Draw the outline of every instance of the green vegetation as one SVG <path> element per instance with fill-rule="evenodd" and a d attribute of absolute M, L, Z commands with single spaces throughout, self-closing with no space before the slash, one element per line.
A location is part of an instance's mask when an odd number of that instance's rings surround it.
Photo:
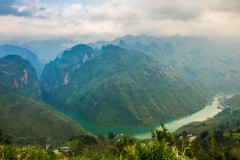
<path fill-rule="evenodd" d="M 98 125 L 103 126 L 141 126 L 156 123 L 160 120 L 166 121 L 193 113 L 201 109 L 204 105 L 206 101 L 206 97 L 202 91 L 195 86 L 185 80 L 175 73 L 168 67 L 161 65 L 150 57 L 140 52 L 126 50 L 112 45 L 104 47 L 100 50 L 94 50 L 88 46 L 84 45 L 77 45 L 70 50 L 64 52 L 62 56 L 47 64 L 40 79 L 40 84 L 44 101 L 49 103 L 56 107 L 60 107 L 67 110 L 78 112 L 81 117 Z M 85 57 L 89 57 L 88 61 L 83 61 Z"/>
<path fill-rule="evenodd" d="M 224 132 L 220 129 L 214 131 L 214 133 L 209 133 L 211 132 L 205 131 L 201 132 L 197 138 L 191 143 L 191 146 L 189 150 L 186 154 L 190 157 L 193 156 L 198 160 L 207 160 L 205 159 L 214 160 L 219 160 L 217 159 L 226 160 L 239 160 L 240 156 L 239 152 L 240 146 L 239 142 L 233 137 L 224 135 Z"/>
<path fill-rule="evenodd" d="M 62 154 L 56 154 L 52 151 L 47 151 L 41 148 L 34 146 L 23 146 L 5 145 L 0 145 L 0 159 L 4 160 L 17 159 L 21 160 L 26 159 L 35 159 L 48 160 L 52 160 L 65 159 L 65 156 Z"/>
<path fill-rule="evenodd" d="M 182 127 L 174 133 L 177 137 L 178 135 L 186 131 L 194 134 L 197 138 L 193 142 L 191 146 L 192 150 L 191 150 L 194 154 L 196 158 L 200 160 L 203 159 L 240 159 L 240 142 L 240 96 L 238 95 L 226 100 L 224 103 L 228 105 L 229 107 L 214 117 L 204 122 L 194 122 Z"/>
<path fill-rule="evenodd" d="M 53 159 L 51 160 L 60 159 L 83 160 L 157 160 L 186 160 L 190 159 L 205 160 L 207 159 L 212 160 L 239 160 L 240 156 L 239 152 L 240 146 L 239 142 L 235 138 L 225 134 L 220 128 L 212 133 L 205 131 L 201 132 L 193 141 L 192 136 L 189 137 L 187 132 L 183 132 L 181 135 L 173 137 L 171 133 L 167 130 L 163 124 L 161 123 L 162 129 L 157 129 L 152 131 L 152 138 L 141 140 L 128 136 L 129 135 L 115 134 L 113 138 L 111 133 L 108 138 L 99 133 L 97 137 L 89 135 L 84 135 L 72 137 L 67 141 L 64 142 L 60 145 L 50 150 L 47 143 L 45 148 L 41 148 L 34 146 L 24 146 L 8 145 L 1 141 L 0 142 L 0 153 L 0 159 Z M 66 150 L 61 149 L 66 147 Z M 56 152 L 57 148 L 59 152 Z"/>
<path fill-rule="evenodd" d="M 84 160 L 135 160 L 167 160 L 165 159 L 171 160 L 176 159 L 183 160 L 188 159 L 175 145 L 175 141 L 174 139 L 164 126 L 163 126 L 162 130 L 158 130 L 152 131 L 153 135 L 153 138 L 148 140 L 139 140 L 129 136 L 125 135 L 115 135 L 113 139 L 109 139 L 102 136 L 95 137 L 87 135 L 73 137 L 59 146 L 59 148 L 66 148 L 70 147 L 71 150 L 60 152 L 61 150 L 57 153 L 47 149 L 44 150 L 40 148 L 32 146 L 20 146 L 4 145 L 0 145 L 0 159 L 14 159 L 18 158 L 22 159 L 26 158 L 31 159 L 61 159 Z M 168 141 L 170 137 L 171 141 Z"/>

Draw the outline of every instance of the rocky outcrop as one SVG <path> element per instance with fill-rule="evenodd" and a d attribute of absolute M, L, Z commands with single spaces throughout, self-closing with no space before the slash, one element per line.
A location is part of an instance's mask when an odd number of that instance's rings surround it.
<path fill-rule="evenodd" d="M 40 94 L 40 90 L 38 86 L 38 81 L 35 69 L 34 69 L 29 61 L 24 59 L 19 56 L 15 55 L 10 55 L 3 58 L 0 58 L 0 84 L 6 87 L 10 90 L 16 93 L 24 96 L 28 96 L 37 99 L 41 98 Z"/>

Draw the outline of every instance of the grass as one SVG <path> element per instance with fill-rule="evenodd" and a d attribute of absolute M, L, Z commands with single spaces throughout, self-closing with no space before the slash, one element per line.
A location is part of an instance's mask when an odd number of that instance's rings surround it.
<path fill-rule="evenodd" d="M 26 144 L 38 144 L 45 145 L 47 138 L 51 140 L 52 144 L 58 144 L 63 140 L 72 136 L 80 135 L 86 133 L 79 125 L 57 113 L 53 111 L 47 106 L 40 102 L 35 100 L 17 95 L 13 93 L 9 93 L 0 95 L 0 128 L 4 133 L 4 134 L 8 136 L 13 143 Z"/>

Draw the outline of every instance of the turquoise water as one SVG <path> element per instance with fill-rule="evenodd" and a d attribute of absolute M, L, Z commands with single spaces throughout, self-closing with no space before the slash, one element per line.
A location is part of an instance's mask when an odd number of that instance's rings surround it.
<path fill-rule="evenodd" d="M 191 122 L 198 121 L 204 121 L 208 119 L 213 117 L 223 110 L 224 109 L 217 108 L 221 105 L 220 104 L 219 100 L 225 96 L 215 96 L 212 100 L 212 102 L 204 108 L 201 110 L 191 115 L 189 115 L 185 117 L 169 122 L 165 124 L 166 128 L 171 132 L 173 132 L 177 130 L 179 128 Z M 140 138 L 148 138 L 152 135 L 148 132 L 144 133 L 142 133 L 134 135 L 135 137 Z"/>
<path fill-rule="evenodd" d="M 61 110 L 56 110 L 59 112 L 69 117 L 79 124 L 87 131 L 93 134 L 104 133 L 102 134 L 107 135 L 110 131 L 115 133 L 122 134 L 127 134 L 133 136 L 137 138 L 150 138 L 151 136 L 151 130 L 152 130 L 159 127 L 159 123 L 147 126 L 141 127 L 102 127 L 87 121 L 80 117 L 78 113 Z M 223 97 L 224 96 L 217 96 L 215 97 L 214 97 L 211 103 L 201 110 L 191 115 L 186 116 L 182 118 L 166 123 L 165 126 L 172 132 L 173 132 L 182 126 L 194 121 L 203 121 L 214 116 L 223 110 L 218 108 L 219 104 L 220 106 L 219 99 Z"/>

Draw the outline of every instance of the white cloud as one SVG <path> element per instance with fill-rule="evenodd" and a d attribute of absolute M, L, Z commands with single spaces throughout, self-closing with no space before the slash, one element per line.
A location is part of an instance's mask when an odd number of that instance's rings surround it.
<path fill-rule="evenodd" d="M 66 19 L 73 20 L 77 20 L 77 21 L 86 17 L 85 13 L 86 15 L 86 10 L 82 4 L 73 4 L 69 5 L 61 11 L 61 15 L 60 16 Z"/>
<path fill-rule="evenodd" d="M 81 36 L 97 38 L 109 38 L 126 34 L 141 34 L 164 35 L 178 34 L 189 35 L 225 35 L 229 36 L 236 35 L 240 36 L 239 26 L 240 28 L 240 3 L 236 0 L 231 0 L 227 1 L 221 0 L 204 0 L 200 1 L 184 0 L 150 0 L 146 1 L 132 0 L 104 0 L 101 5 L 76 3 L 66 4 L 68 3 L 54 4 L 42 3 L 36 0 L 31 3 L 27 3 L 27 0 L 21 0 L 21 3 L 16 3 L 14 7 L 16 8 L 19 13 L 27 10 L 32 12 L 31 16 L 20 16 L 5 14 L 0 17 L 1 22 L 0 33 L 2 35 L 11 36 L 15 35 L 34 36 Z M 8 5 L 8 10 L 10 5 Z"/>

